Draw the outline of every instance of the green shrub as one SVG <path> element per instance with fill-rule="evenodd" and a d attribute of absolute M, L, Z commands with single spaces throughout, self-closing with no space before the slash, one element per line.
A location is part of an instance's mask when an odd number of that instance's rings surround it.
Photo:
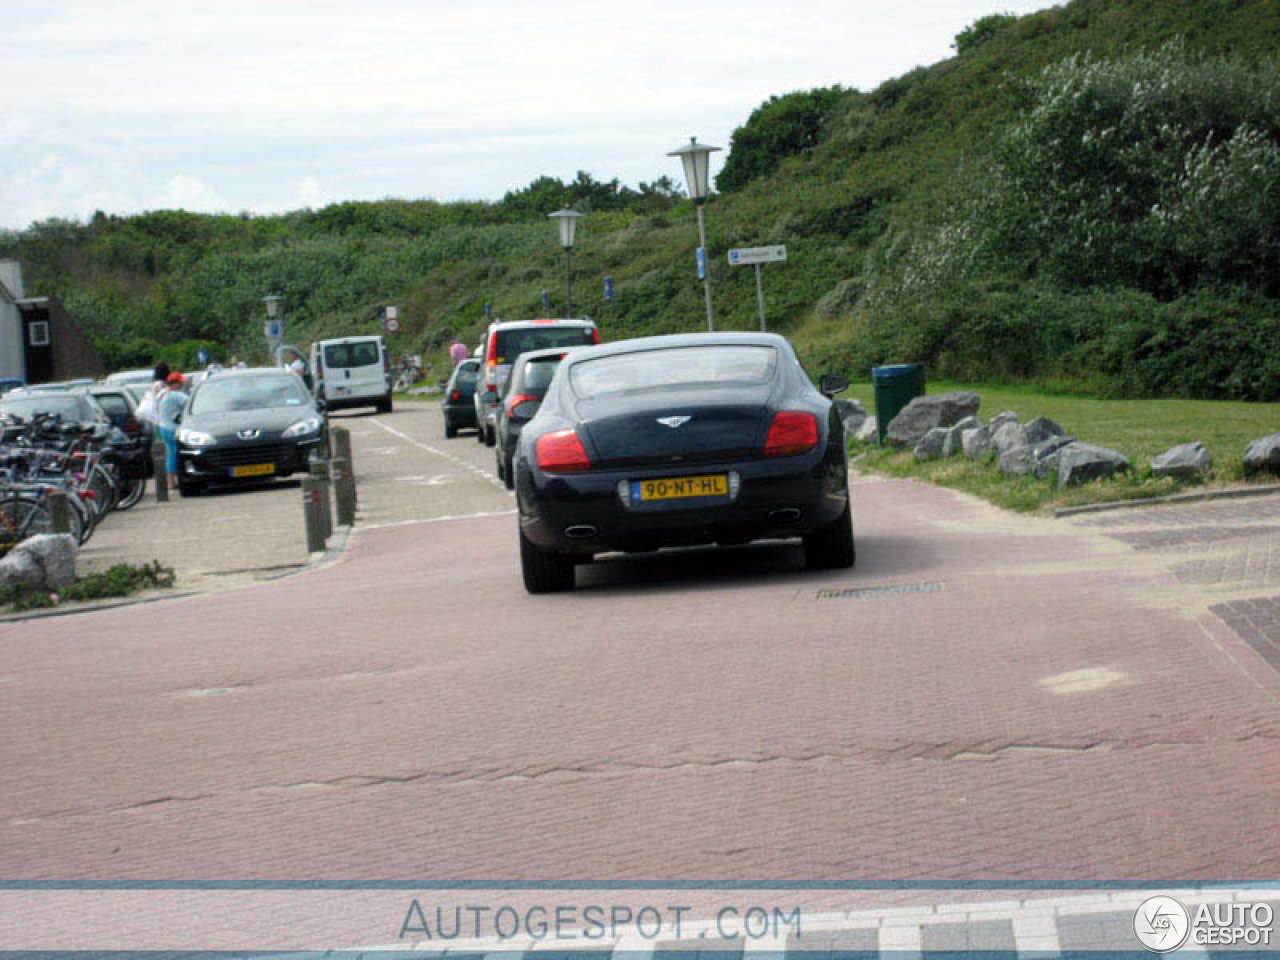
<path fill-rule="evenodd" d="M 40 590 L 14 584 L 0 588 L 0 607 L 8 606 L 15 612 L 38 608 L 50 608 L 67 601 L 80 601 L 125 596 L 149 588 L 167 588 L 174 584 L 174 573 L 172 569 L 164 567 L 157 561 L 140 565 L 118 564 L 100 573 L 89 574 L 56 591 Z"/>

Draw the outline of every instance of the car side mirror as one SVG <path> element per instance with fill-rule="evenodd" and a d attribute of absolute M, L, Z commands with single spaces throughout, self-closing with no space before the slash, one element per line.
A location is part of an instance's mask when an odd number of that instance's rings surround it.
<path fill-rule="evenodd" d="M 849 388 L 849 381 L 847 377 L 839 374 L 833 374 L 829 373 L 820 375 L 819 386 L 820 392 L 827 397 L 833 397 Z"/>

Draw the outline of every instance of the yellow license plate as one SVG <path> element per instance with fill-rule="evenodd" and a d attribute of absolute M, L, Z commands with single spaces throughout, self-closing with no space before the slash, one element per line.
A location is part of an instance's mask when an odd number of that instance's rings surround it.
<path fill-rule="evenodd" d="M 238 478 L 269 475 L 275 474 L 275 465 L 271 463 L 231 467 L 231 476 Z"/>
<path fill-rule="evenodd" d="M 712 475 L 632 481 L 632 498 L 637 501 L 653 501 L 694 497 L 727 496 L 729 492 L 728 478 L 727 474 Z"/>

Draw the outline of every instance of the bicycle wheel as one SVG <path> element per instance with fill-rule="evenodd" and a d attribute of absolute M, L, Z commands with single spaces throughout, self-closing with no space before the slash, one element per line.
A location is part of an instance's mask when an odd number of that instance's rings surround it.
<path fill-rule="evenodd" d="M 0 503 L 0 555 L 4 555 L 19 542 L 19 535 L 15 517 L 10 515 L 15 511 L 8 509 L 9 502 L 16 499 L 17 495 L 15 491 L 5 491 L 3 499 Z"/>
<path fill-rule="evenodd" d="M 90 501 L 98 518 L 105 516 L 115 505 L 117 498 L 117 488 L 108 471 L 96 464 L 90 472 L 85 482 L 85 488 L 94 495 Z"/>
<path fill-rule="evenodd" d="M 81 545 L 87 542 L 96 528 L 99 516 L 93 507 L 87 502 L 83 500 L 73 491 L 68 492 L 68 501 L 72 508 L 73 517 L 72 522 L 73 532 Z"/>
<path fill-rule="evenodd" d="M 12 535 L 19 543 L 28 538 L 40 534 L 53 532 L 52 518 L 42 499 L 37 494 L 20 493 L 6 497 L 0 504 L 0 510 L 4 515 L 3 527 L 5 537 Z"/>

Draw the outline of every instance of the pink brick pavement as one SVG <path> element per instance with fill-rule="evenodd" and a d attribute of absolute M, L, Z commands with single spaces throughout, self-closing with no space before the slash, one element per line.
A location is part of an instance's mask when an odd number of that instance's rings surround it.
<path fill-rule="evenodd" d="M 585 571 L 574 594 L 531 598 L 520 588 L 512 515 L 363 531 L 342 562 L 321 571 L 245 590 L 0 627 L 0 874 L 7 878 L 304 879 L 314 878 L 701 879 L 1248 879 L 1280 874 L 1278 674 L 1228 629 L 1159 601 L 1170 581 L 1130 562 L 1131 552 L 1093 531 L 1004 517 L 955 494 L 909 481 L 855 483 L 860 563 L 854 572 L 806 574 L 791 546 L 613 561 Z M 921 583 L 942 582 L 940 591 L 817 599 L 818 590 Z M 1083 683 L 1054 693 L 1045 682 L 1068 675 Z"/>

